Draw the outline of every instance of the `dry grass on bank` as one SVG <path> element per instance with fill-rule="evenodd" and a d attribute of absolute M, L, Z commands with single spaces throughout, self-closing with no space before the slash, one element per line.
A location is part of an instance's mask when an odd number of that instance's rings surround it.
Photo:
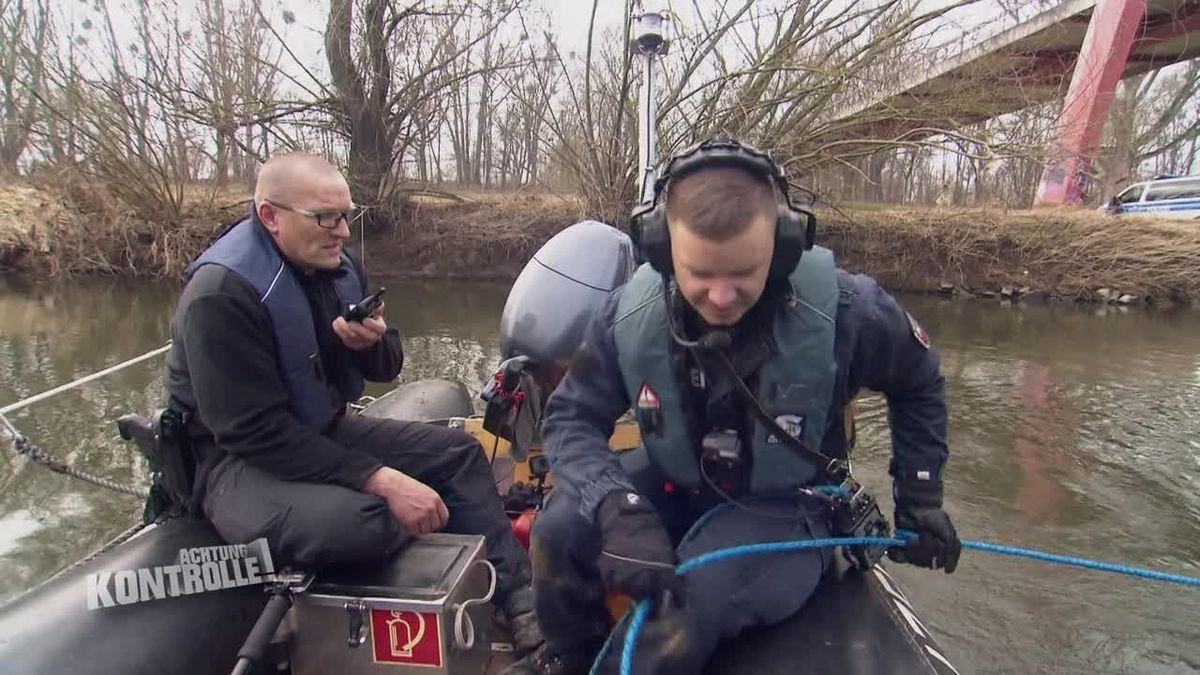
<path fill-rule="evenodd" d="M 14 183 L 0 184 L 0 249 L 5 249 L 26 246 L 39 240 L 38 224 L 48 218 L 51 222 L 56 217 L 57 203 L 50 194 L 28 185 Z"/>
<path fill-rule="evenodd" d="M 159 277 L 176 275 L 223 225 L 239 217 L 245 212 L 248 195 L 241 187 L 218 190 L 199 185 L 185 187 L 183 217 L 175 222 L 154 222 L 142 218 L 101 186 L 76 176 L 61 175 L 35 186 L 21 183 L 0 184 L 0 266 L 15 267 L 49 275 L 98 274 Z"/>
<path fill-rule="evenodd" d="M 970 293 L 997 293 L 1006 285 L 1030 294 L 1091 301 L 1102 287 L 1157 302 L 1200 304 L 1200 220 L 1172 220 L 1149 216 L 1110 216 L 1081 209 L 917 208 L 875 207 L 837 212 L 824 206 L 818 210 L 818 242 L 834 250 L 842 267 L 870 274 L 892 289 L 932 291 L 947 283 Z M 62 181 L 52 186 L 0 185 L 0 264 L 45 274 L 96 273 L 149 276 L 174 276 L 226 225 L 246 213 L 244 187 L 214 194 L 202 186 L 189 191 L 187 215 L 180 223 L 154 223 L 139 219 L 108 194 L 91 183 Z M 374 236 L 366 242 L 366 263 L 372 274 L 432 278 L 513 279 L 543 243 L 564 227 L 588 217 L 580 197 L 527 191 L 504 193 L 475 191 L 452 195 L 429 194 L 412 198 L 403 222 L 393 231 Z"/>
<path fill-rule="evenodd" d="M 1016 211 L 965 208 L 893 209 L 845 214 L 850 217 L 826 213 L 821 235 L 847 265 L 877 276 L 884 284 L 930 291 L 945 282 L 970 291 L 999 291 L 1002 286 L 1027 287 L 1028 291 L 1086 300 L 1105 287 L 1156 301 L 1200 303 L 1200 221 L 1136 215 L 1114 217 L 1083 209 L 1053 208 Z"/>
<path fill-rule="evenodd" d="M 460 202 L 440 198 L 420 197 L 414 198 L 404 227 L 391 234 L 381 235 L 367 242 L 367 264 L 373 274 L 403 274 L 408 276 L 425 277 L 494 279 L 515 277 L 541 245 L 561 229 L 586 218 L 582 200 L 574 195 L 554 195 L 530 192 L 510 194 L 469 194 Z"/>
<path fill-rule="evenodd" d="M 825 207 L 818 212 L 818 242 L 834 250 L 842 266 L 877 277 L 888 288 L 931 292 L 948 283 L 971 293 L 998 293 L 1007 285 L 1029 294 L 1068 299 L 1091 300 L 1102 287 L 1156 302 L 1200 303 L 1200 221 L 1174 220 L 1149 216 L 1113 217 L 1087 210 L 1064 208 L 1013 211 L 994 208 L 953 208 L 876 207 L 839 213 Z M 368 241 L 368 264 L 374 272 L 427 277 L 512 278 L 547 239 L 564 227 L 586 217 L 580 198 L 543 195 L 483 195 L 472 195 L 466 203 L 430 198 L 417 199 L 406 241 L 395 237 Z"/>

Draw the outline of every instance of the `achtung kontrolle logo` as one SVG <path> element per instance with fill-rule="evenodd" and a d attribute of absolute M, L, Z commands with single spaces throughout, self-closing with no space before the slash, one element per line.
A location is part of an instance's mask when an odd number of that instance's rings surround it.
<path fill-rule="evenodd" d="M 275 569 L 264 537 L 247 544 L 186 548 L 180 549 L 175 564 L 91 574 L 87 578 L 87 608 L 92 610 L 148 601 L 260 584 L 274 579 Z"/>

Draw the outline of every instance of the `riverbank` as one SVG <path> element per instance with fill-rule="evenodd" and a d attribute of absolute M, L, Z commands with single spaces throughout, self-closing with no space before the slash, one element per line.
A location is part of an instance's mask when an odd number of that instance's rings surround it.
<path fill-rule="evenodd" d="M 20 183 L 0 183 L 0 271 L 14 271 L 32 277 L 87 275 L 154 278 L 178 277 L 188 262 L 229 223 L 248 213 L 250 195 L 243 188 L 231 187 L 216 189 L 206 185 L 190 186 L 184 190 L 181 217 L 168 222 L 145 219 L 100 188 L 77 178 L 64 178 L 55 186 Z"/>
<path fill-rule="evenodd" d="M 819 240 L 837 252 L 844 267 L 871 274 L 892 289 L 1018 300 L 1063 300 L 1133 304 L 1200 304 L 1200 221 L 1136 215 L 1111 216 L 1078 208 L 1051 208 L 1020 211 L 982 208 L 908 208 L 826 215 Z"/>
<path fill-rule="evenodd" d="M 819 211 L 818 242 L 832 249 L 845 269 L 872 274 L 889 289 L 1025 301 L 1062 300 L 1132 304 L 1200 304 L 1200 222 L 1139 216 L 1111 217 L 1081 209 L 1004 210 L 995 208 L 877 208 Z M 91 274 L 176 278 L 185 264 L 226 225 L 245 213 L 244 195 L 226 194 L 192 210 L 179 225 L 146 222 L 109 205 L 87 205 L 24 184 L 0 188 L 0 267 L 36 276 Z M 564 226 L 587 217 L 581 200 L 575 197 L 530 192 L 464 195 L 462 201 L 427 196 L 413 200 L 408 226 L 365 240 L 366 265 L 373 275 L 427 279 L 512 280 L 539 247 Z"/>
<path fill-rule="evenodd" d="M 818 209 L 818 242 L 834 251 L 843 268 L 872 275 L 889 289 L 1017 301 L 1059 300 L 1132 304 L 1200 304 L 1200 222 L 1138 216 L 1112 217 L 1082 209 L 1003 210 L 994 208 L 929 208 Z M 579 200 L 541 195 L 483 198 L 464 204 L 425 202 L 413 214 L 420 224 L 407 240 L 383 237 L 367 241 L 368 265 L 374 271 L 421 278 L 514 279 L 539 246 L 565 225 L 586 217 Z"/>

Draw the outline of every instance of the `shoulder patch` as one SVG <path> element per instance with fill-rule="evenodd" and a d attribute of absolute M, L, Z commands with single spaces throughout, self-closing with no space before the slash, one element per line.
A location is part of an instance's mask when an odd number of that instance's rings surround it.
<path fill-rule="evenodd" d="M 917 340 L 927 351 L 931 346 L 930 338 L 923 328 L 912 315 L 912 314 L 906 311 L 906 315 L 910 324 L 911 329 L 914 336 Z"/>
<path fill-rule="evenodd" d="M 662 432 L 663 422 L 663 415 L 661 403 L 659 396 L 650 386 L 648 382 L 643 382 L 636 401 L 635 416 L 642 433 L 657 435 Z"/>
<path fill-rule="evenodd" d="M 644 382 L 639 392 L 637 403 L 638 408 L 651 409 L 659 409 L 661 406 L 660 400 L 656 392 L 650 386 L 648 382 Z"/>

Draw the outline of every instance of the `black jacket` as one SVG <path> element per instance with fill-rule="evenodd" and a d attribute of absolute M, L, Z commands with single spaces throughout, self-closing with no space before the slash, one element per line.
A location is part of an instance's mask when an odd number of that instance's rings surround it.
<path fill-rule="evenodd" d="M 234 272 L 215 264 L 200 267 L 183 291 L 171 324 L 173 345 L 168 355 L 166 387 L 174 405 L 187 408 L 194 418 L 188 430 L 199 461 L 192 504 L 198 504 L 207 472 L 228 453 L 285 480 L 330 483 L 356 489 L 382 464 L 372 456 L 337 443 L 305 426 L 288 409 L 289 394 L 278 365 L 273 327 L 267 311 L 248 282 Z M 304 286 L 310 302 L 324 369 L 329 373 L 353 363 L 367 380 L 384 382 L 395 379 L 403 366 L 403 351 L 398 332 L 390 327 L 378 344 L 360 353 L 345 348 L 330 326 L 339 312 L 330 272 L 318 272 L 305 279 Z M 351 261 L 366 295 L 366 275 L 352 255 Z"/>
<path fill-rule="evenodd" d="M 939 480 L 948 455 L 946 439 L 948 416 L 945 399 L 945 384 L 937 353 L 928 345 L 928 337 L 902 306 L 870 277 L 839 272 L 851 290 L 839 307 L 836 323 L 835 352 L 837 375 L 830 419 L 840 420 L 843 407 L 864 388 L 886 395 L 892 443 L 891 472 L 896 479 L 906 479 L 924 471 Z M 614 316 L 623 289 L 618 288 L 591 323 L 565 377 L 547 402 L 544 442 L 557 485 L 578 495 L 581 516 L 591 520 L 599 503 L 612 491 L 634 489 L 607 443 L 617 421 L 631 406 L 620 368 L 613 330 Z M 826 434 L 822 449 L 826 454 L 838 455 L 836 445 L 844 442 L 841 433 Z"/>

